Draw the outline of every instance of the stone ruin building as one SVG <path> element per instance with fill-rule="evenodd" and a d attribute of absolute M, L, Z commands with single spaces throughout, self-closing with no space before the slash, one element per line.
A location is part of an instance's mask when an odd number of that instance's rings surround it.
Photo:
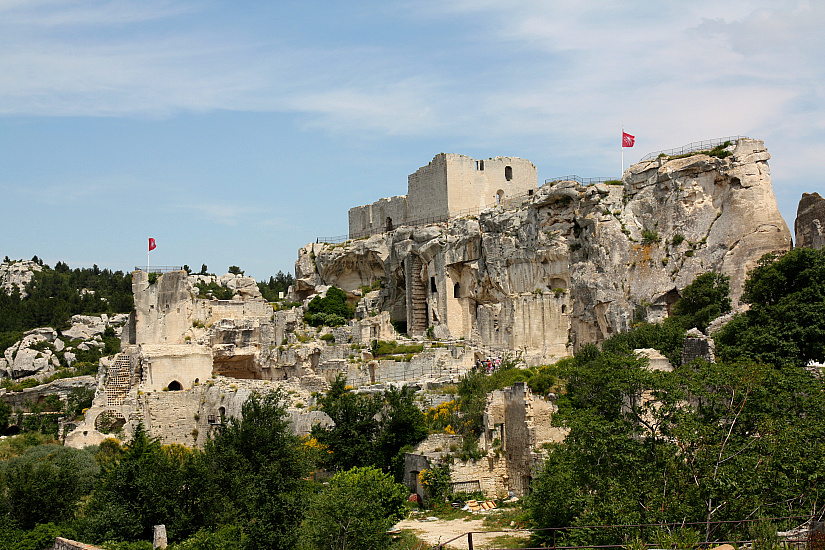
<path fill-rule="evenodd" d="M 428 165 L 420 168 L 408 177 L 408 195 L 383 198 L 372 204 L 349 209 L 349 236 L 353 238 L 389 231 L 405 225 L 445 221 L 451 218 L 502 204 L 513 198 L 534 193 L 537 187 L 537 169 L 529 160 L 512 157 L 497 157 L 484 160 L 476 160 L 464 155 L 440 153 Z"/>
<path fill-rule="evenodd" d="M 367 313 L 388 312 L 392 322 L 414 337 L 429 333 L 441 338 L 477 343 L 496 349 L 522 353 L 532 365 L 568 355 L 586 343 L 597 343 L 630 327 L 635 320 L 662 320 L 685 287 L 699 274 L 713 269 L 730 276 L 733 303 L 739 300 L 746 275 L 764 253 L 788 251 L 791 246 L 791 233 L 779 213 L 771 182 L 767 151 L 760 140 L 742 138 L 726 147 L 727 158 L 698 154 L 671 158 L 663 154 L 630 166 L 621 180 L 584 185 L 575 181 L 549 181 L 534 191 L 530 161 L 498 157 L 484 162 L 484 170 L 491 180 L 471 179 L 484 189 L 456 203 L 466 210 L 454 214 L 442 197 L 461 197 L 479 162 L 461 155 L 441 155 L 409 177 L 409 194 L 350 209 L 350 239 L 342 243 L 312 243 L 301 249 L 296 267 L 295 296 L 305 298 L 326 285 L 334 285 L 356 296 L 360 288 L 381 284 L 361 305 Z M 507 166 L 518 187 L 499 196 L 493 189 L 507 181 Z M 374 230 L 381 217 L 412 220 L 407 226 L 393 221 L 389 230 Z M 531 175 L 520 180 L 522 168 Z M 428 196 L 428 204 L 413 208 Z M 440 218 L 430 221 L 437 210 Z"/>
<path fill-rule="evenodd" d="M 585 343 L 597 343 L 641 320 L 663 320 L 683 288 L 699 274 L 714 269 L 730 276 L 733 302 L 738 303 L 747 271 L 766 253 L 787 251 L 792 237 L 776 206 L 768 164 L 770 156 L 761 141 L 743 138 L 726 147 L 731 156 L 720 158 L 703 153 L 673 158 L 663 155 L 632 165 L 619 180 L 586 185 L 576 180 L 555 180 L 538 187 L 535 165 L 512 156 L 478 160 L 461 155 L 440 154 L 408 178 L 408 193 L 349 210 L 350 239 L 340 243 L 312 243 L 300 249 L 288 300 L 301 305 L 283 310 L 262 299 L 253 279 L 229 274 L 211 278 L 179 271 L 164 273 L 152 284 L 144 271 L 132 273 L 135 309 L 122 333 L 122 352 L 103 364 L 95 402 L 80 425 L 66 427 L 66 444 L 77 446 L 95 443 L 118 429 L 127 437 L 138 421 L 163 442 L 199 445 L 229 417 L 238 415 L 242 404 L 253 391 L 280 386 L 286 390 L 293 429 L 300 434 L 330 419 L 313 408 L 315 397 L 339 373 L 359 389 L 380 389 L 389 384 L 411 384 L 422 390 L 427 404 L 427 392 L 457 381 L 481 357 L 507 354 L 521 357 L 527 365 L 545 364 L 570 355 Z M 488 454 L 482 460 L 453 466 L 454 489 L 483 491 L 489 496 L 525 492 L 543 443 L 563 440 L 564 434 L 551 426 L 554 402 L 520 384 L 488 395 L 484 435 L 478 446 Z M 315 329 L 302 323 L 308 301 L 334 285 L 345 291 L 357 317 L 345 327 Z M 406 481 L 417 493 L 417 472 L 457 443 L 445 434 L 431 437 L 407 458 Z M 402 333 L 425 348 L 409 361 L 377 360 L 368 350 L 372 340 L 405 340 Z M 231 300 L 218 300 L 199 292 L 200 283 L 217 282 L 235 291 Z"/>

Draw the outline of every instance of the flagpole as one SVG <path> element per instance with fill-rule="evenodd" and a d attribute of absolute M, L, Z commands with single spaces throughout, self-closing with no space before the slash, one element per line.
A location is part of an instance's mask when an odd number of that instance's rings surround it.
<path fill-rule="evenodd" d="M 147 275 L 149 271 L 150 251 L 151 251 L 147 245 Z M 149 242 L 148 240 L 147 238 L 147 242 Z"/>
<path fill-rule="evenodd" d="M 623 161 L 624 141 L 624 128 L 622 124 L 622 131 L 621 152 L 621 166 L 620 181 L 623 177 L 623 170 L 624 172 L 623 165 Z"/>

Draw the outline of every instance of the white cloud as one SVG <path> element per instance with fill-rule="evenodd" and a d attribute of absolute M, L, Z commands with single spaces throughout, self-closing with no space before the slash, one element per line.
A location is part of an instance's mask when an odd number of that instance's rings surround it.
<path fill-rule="evenodd" d="M 202 203 L 182 204 L 178 205 L 177 209 L 182 210 L 190 210 L 199 214 L 202 218 L 221 225 L 234 226 L 243 221 L 249 220 L 266 213 L 265 209 L 245 204 L 232 204 L 225 202 L 200 202 Z"/>

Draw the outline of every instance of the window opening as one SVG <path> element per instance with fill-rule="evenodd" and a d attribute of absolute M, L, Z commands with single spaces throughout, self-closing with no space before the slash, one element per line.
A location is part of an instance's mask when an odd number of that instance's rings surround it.
<path fill-rule="evenodd" d="M 507 181 L 511 181 L 513 177 L 513 173 L 512 168 L 511 166 L 506 166 L 505 169 L 505 178 Z"/>

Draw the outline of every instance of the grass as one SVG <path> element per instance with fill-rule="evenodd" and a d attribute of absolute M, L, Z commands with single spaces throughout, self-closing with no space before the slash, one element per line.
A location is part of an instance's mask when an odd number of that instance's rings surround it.
<path fill-rule="evenodd" d="M 506 548 L 510 549 L 515 548 L 531 548 L 529 533 L 526 533 L 522 536 L 506 534 L 495 537 L 490 541 L 489 545 L 482 546 L 481 548 Z"/>
<path fill-rule="evenodd" d="M 407 529 L 403 529 L 400 534 L 393 537 L 393 541 L 389 548 L 392 550 L 420 550 L 427 549 L 431 546 L 422 539 L 418 537 L 416 533 Z"/>

